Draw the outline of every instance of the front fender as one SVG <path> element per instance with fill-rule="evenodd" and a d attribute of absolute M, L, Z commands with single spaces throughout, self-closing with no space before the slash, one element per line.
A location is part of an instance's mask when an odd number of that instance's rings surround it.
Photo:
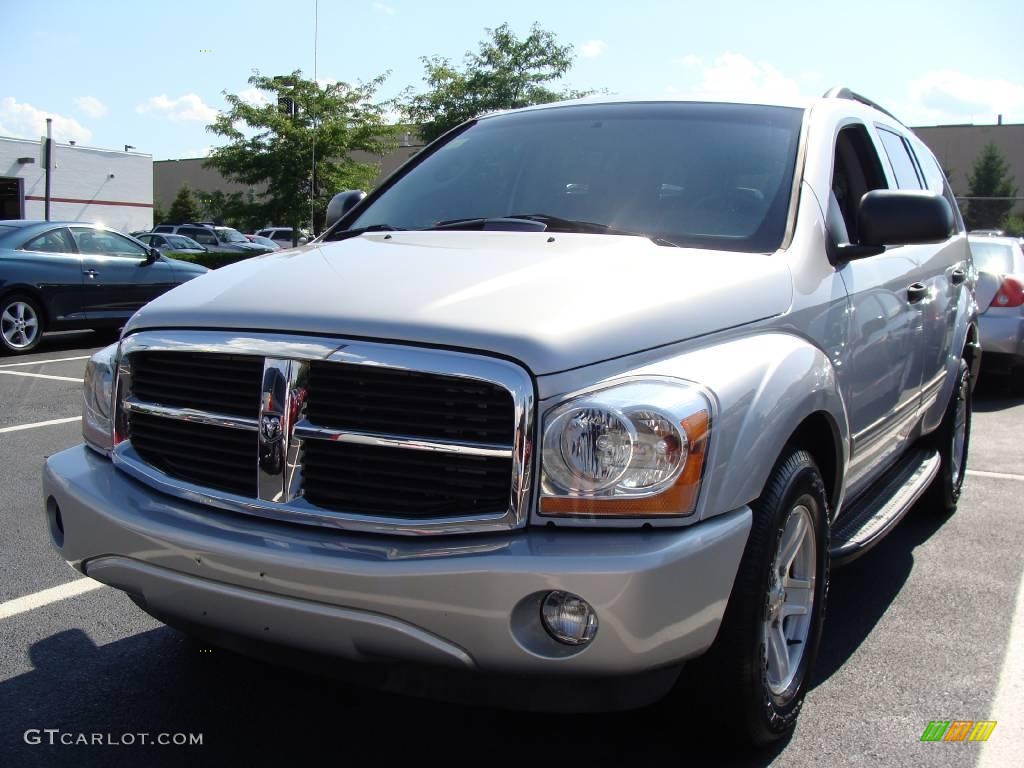
<path fill-rule="evenodd" d="M 803 338 L 785 332 L 764 332 L 695 349 L 618 374 L 608 380 L 629 376 L 667 376 L 689 380 L 707 388 L 716 401 L 709 454 L 697 512 L 704 519 L 742 506 L 759 497 L 774 465 L 803 421 L 814 414 L 822 414 L 832 427 L 829 437 L 836 451 L 836 488 L 843 488 L 842 478 L 849 460 L 850 433 L 846 409 L 829 356 Z"/>

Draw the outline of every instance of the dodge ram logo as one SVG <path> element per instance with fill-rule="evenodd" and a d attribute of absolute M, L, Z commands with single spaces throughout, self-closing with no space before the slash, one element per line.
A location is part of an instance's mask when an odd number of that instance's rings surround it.
<path fill-rule="evenodd" d="M 260 428 L 262 436 L 265 441 L 271 441 L 277 439 L 281 434 L 281 417 L 273 414 L 267 414 L 262 416 Z"/>

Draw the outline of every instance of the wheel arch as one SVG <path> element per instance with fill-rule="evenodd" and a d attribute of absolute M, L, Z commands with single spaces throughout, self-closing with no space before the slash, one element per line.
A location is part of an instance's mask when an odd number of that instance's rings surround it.
<path fill-rule="evenodd" d="M 29 284 L 20 283 L 16 284 L 8 284 L 0 287 L 0 303 L 13 295 L 23 295 L 34 300 L 40 310 L 44 324 L 48 327 L 51 323 L 51 314 L 50 309 L 45 300 L 41 291 L 37 288 Z"/>

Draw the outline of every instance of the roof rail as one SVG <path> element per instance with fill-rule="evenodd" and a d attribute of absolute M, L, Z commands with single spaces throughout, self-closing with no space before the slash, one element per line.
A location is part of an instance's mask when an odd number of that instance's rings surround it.
<path fill-rule="evenodd" d="M 886 115 L 902 125 L 905 125 L 890 112 L 875 102 L 845 87 L 836 86 L 830 89 L 823 94 L 823 98 L 835 98 L 851 100 L 872 108 Z"/>

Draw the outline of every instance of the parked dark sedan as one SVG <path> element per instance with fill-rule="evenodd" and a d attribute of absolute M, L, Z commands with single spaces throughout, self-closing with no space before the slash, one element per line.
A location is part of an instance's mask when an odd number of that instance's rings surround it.
<path fill-rule="evenodd" d="M 15 353 L 27 352 L 36 346 L 44 332 L 54 330 L 115 328 L 122 326 L 133 313 L 149 301 L 179 284 L 208 271 L 205 267 L 169 258 L 129 236 L 101 226 L 74 222 L 52 222 L 9 220 L 0 222 L 0 342 L 5 350 Z"/>

